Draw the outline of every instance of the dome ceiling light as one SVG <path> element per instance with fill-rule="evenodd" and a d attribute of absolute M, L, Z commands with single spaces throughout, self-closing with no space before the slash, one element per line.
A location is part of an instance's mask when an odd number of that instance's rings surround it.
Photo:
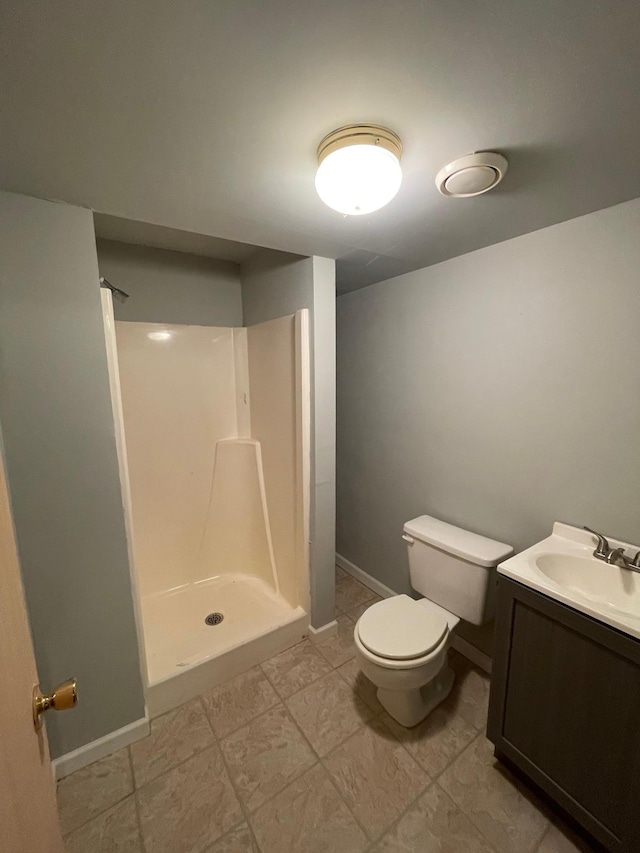
<path fill-rule="evenodd" d="M 400 161 L 402 150 L 401 140 L 392 130 L 376 125 L 351 125 L 337 129 L 326 136 L 319 145 L 317 153 L 319 165 L 315 180 L 316 189 L 323 202 L 336 211 L 348 215 L 362 215 L 378 210 L 392 200 L 399 190 L 402 180 Z"/>
<path fill-rule="evenodd" d="M 456 159 L 439 171 L 435 180 L 436 185 L 441 194 L 451 197 L 466 198 L 483 194 L 494 188 L 503 179 L 508 167 L 508 162 L 503 155 L 493 152 L 477 152 Z"/>

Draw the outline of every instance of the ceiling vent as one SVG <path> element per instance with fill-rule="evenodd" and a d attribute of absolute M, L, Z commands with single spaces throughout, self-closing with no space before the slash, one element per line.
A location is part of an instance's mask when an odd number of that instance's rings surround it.
<path fill-rule="evenodd" d="M 440 193 L 448 197 L 465 198 L 476 196 L 488 192 L 500 183 L 508 169 L 508 162 L 503 155 L 493 152 L 477 152 L 459 158 L 448 164 L 438 172 L 435 182 Z"/>

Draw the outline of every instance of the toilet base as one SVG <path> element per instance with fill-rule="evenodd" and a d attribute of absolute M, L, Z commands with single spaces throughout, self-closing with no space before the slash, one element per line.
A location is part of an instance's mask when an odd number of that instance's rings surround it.
<path fill-rule="evenodd" d="M 423 721 L 433 709 L 448 697 L 454 682 L 454 672 L 446 661 L 444 665 L 435 677 L 423 687 L 407 690 L 393 690 L 378 686 L 377 693 L 377 698 L 388 713 L 403 727 L 411 728 Z"/>

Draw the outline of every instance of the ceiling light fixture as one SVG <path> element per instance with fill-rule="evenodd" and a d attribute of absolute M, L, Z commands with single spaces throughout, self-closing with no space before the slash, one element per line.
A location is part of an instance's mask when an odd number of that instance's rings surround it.
<path fill-rule="evenodd" d="M 441 194 L 451 197 L 464 198 L 476 196 L 487 192 L 495 187 L 503 179 L 508 167 L 508 162 L 504 156 L 495 152 L 477 152 L 455 159 L 438 172 L 435 181 L 437 187 Z"/>
<path fill-rule="evenodd" d="M 399 190 L 402 180 L 400 161 L 402 150 L 401 140 L 392 130 L 376 125 L 350 125 L 331 132 L 321 141 L 317 152 L 319 165 L 315 180 L 316 189 L 323 202 L 336 211 L 349 215 L 362 215 L 379 209 L 392 200 Z"/>

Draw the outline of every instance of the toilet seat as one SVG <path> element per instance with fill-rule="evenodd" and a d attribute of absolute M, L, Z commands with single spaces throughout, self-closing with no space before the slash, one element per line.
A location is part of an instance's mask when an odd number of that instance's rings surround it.
<path fill-rule="evenodd" d="M 356 628 L 357 637 L 364 648 L 372 655 L 387 662 L 389 666 L 401 666 L 412 666 L 441 645 L 449 630 L 447 619 L 438 609 L 427 609 L 407 595 L 399 595 L 379 602 L 367 609 L 358 621 Z"/>

